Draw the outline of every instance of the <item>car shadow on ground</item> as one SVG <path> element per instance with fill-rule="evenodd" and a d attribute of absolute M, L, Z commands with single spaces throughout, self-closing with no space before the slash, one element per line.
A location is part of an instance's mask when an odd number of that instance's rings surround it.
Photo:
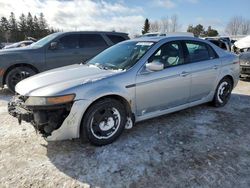
<path fill-rule="evenodd" d="M 96 147 L 89 144 L 80 144 L 79 139 L 68 141 L 49 142 L 47 146 L 47 155 L 50 161 L 62 172 L 80 182 L 90 184 L 91 186 L 110 187 L 149 187 L 158 187 L 207 186 L 226 186 L 239 185 L 241 182 L 250 183 L 250 179 L 244 179 L 250 172 L 250 138 L 249 134 L 250 130 L 249 122 L 250 96 L 246 95 L 232 94 L 231 100 L 225 107 L 219 108 L 215 108 L 205 104 L 178 112 L 145 121 L 137 124 L 133 129 L 125 131 L 123 135 L 116 141 L 109 145 L 101 147 Z"/>

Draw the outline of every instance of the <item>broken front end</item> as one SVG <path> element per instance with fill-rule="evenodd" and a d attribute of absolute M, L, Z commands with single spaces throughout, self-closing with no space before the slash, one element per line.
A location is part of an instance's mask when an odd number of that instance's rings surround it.
<path fill-rule="evenodd" d="M 37 97 L 15 96 L 8 104 L 8 110 L 9 114 L 17 118 L 20 125 L 22 121 L 30 122 L 40 134 L 41 133 L 43 137 L 47 137 L 51 135 L 54 130 L 58 129 L 69 114 L 72 106 L 75 96 L 76 95 L 72 94 L 70 95 L 51 97 Z"/>

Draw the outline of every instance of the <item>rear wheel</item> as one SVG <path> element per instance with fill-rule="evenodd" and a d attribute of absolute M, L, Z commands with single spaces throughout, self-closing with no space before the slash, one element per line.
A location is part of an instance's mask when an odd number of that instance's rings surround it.
<path fill-rule="evenodd" d="M 14 93 L 15 91 L 15 87 L 17 83 L 26 78 L 36 74 L 36 72 L 32 69 L 28 67 L 16 67 L 14 68 L 10 71 L 8 73 L 6 77 L 6 85 L 8 86 L 9 90 L 13 92 Z"/>
<path fill-rule="evenodd" d="M 125 127 L 126 119 L 126 112 L 123 106 L 119 101 L 112 99 L 107 98 L 102 100 L 95 103 L 89 108 L 84 116 L 81 127 L 81 131 L 80 136 L 82 141 L 88 141 L 95 145 L 100 145 L 98 146 L 109 144 L 116 140 L 121 134 Z"/>
<path fill-rule="evenodd" d="M 219 83 L 217 87 L 215 95 L 213 101 L 213 105 L 217 107 L 219 107 L 223 106 L 227 103 L 230 98 L 233 87 L 233 84 L 230 78 L 226 77 L 222 79 Z"/>

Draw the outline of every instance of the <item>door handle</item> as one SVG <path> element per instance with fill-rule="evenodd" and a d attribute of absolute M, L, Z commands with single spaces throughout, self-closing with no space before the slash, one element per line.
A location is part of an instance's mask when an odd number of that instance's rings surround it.
<path fill-rule="evenodd" d="M 215 65 L 211 68 L 217 70 L 219 68 L 217 67 L 219 66 Z"/>
<path fill-rule="evenodd" d="M 185 72 L 185 71 L 180 74 L 181 77 L 185 77 L 191 73 L 187 72 Z"/>

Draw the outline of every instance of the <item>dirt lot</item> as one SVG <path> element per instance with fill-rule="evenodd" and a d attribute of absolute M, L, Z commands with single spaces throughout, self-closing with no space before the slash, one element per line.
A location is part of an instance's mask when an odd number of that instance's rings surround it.
<path fill-rule="evenodd" d="M 113 144 L 103 147 L 96 147 L 89 145 L 80 145 L 79 140 L 48 143 L 38 136 L 30 124 L 18 125 L 17 120 L 7 114 L 6 105 L 11 96 L 6 89 L 0 91 L 0 187 L 116 187 L 228 187 L 250 187 L 250 81 L 241 81 L 236 88 L 228 105 L 222 108 L 214 108 L 208 105 L 203 105 L 143 122 L 138 124 L 132 129 L 124 132 L 120 139 Z"/>

